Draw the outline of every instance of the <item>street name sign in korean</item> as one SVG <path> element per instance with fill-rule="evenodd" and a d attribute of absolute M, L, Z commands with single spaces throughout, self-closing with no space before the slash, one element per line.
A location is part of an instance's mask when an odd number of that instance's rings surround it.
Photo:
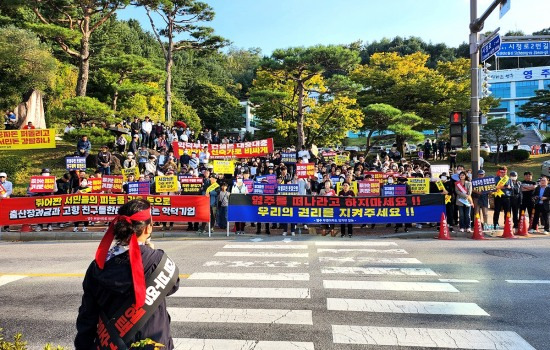
<path fill-rule="evenodd" d="M 498 34 L 491 39 L 483 44 L 481 48 L 481 61 L 483 62 L 485 61 L 497 53 L 501 48 L 501 38 Z"/>
<path fill-rule="evenodd" d="M 509 41 L 504 41 L 500 46 L 500 50 L 496 54 L 497 57 L 531 57 L 546 56 L 550 56 L 550 41 L 523 41 L 519 42 Z"/>

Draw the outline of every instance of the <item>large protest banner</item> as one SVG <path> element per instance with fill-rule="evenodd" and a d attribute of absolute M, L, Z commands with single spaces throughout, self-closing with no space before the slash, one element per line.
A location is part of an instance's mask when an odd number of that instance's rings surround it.
<path fill-rule="evenodd" d="M 408 178 L 408 183 L 411 189 L 412 194 L 427 194 L 429 193 L 430 185 L 430 178 Z"/>
<path fill-rule="evenodd" d="M 1 183 L 0 184 L 0 196 L 2 196 L 7 193 L 6 189 L 3 187 Z"/>
<path fill-rule="evenodd" d="M 179 190 L 178 183 L 178 177 L 175 175 L 170 175 L 166 176 L 155 176 L 155 190 L 157 193 L 172 192 L 176 192 Z"/>
<path fill-rule="evenodd" d="M 181 187 L 181 194 L 188 195 L 196 195 L 201 194 L 201 190 L 203 183 L 203 178 L 197 178 L 189 176 L 179 176 L 179 179 Z"/>
<path fill-rule="evenodd" d="M 230 144 L 208 144 L 208 145 L 196 143 L 182 142 L 174 141 L 172 144 L 175 156 L 181 157 L 186 149 L 190 155 L 193 152 L 199 153 L 204 150 L 204 146 L 208 146 L 208 151 L 210 154 L 210 159 L 239 158 L 248 158 L 268 155 L 273 152 L 274 148 L 273 143 L 273 138 L 268 139 Z"/>
<path fill-rule="evenodd" d="M 492 176 L 488 177 L 478 178 L 471 181 L 472 186 L 472 190 L 481 193 L 489 193 L 493 192 L 497 190 L 497 177 L 495 176 Z"/>
<path fill-rule="evenodd" d="M 310 177 L 315 175 L 316 169 L 315 164 L 313 163 L 303 163 L 299 164 L 296 164 L 296 174 L 298 178 L 310 178 Z"/>
<path fill-rule="evenodd" d="M 353 197 L 319 196 L 251 195 L 232 194 L 230 198 L 228 213 L 228 220 L 232 222 L 258 222 L 319 224 L 338 223 L 357 223 L 361 224 L 380 223 L 399 223 L 436 222 L 440 220 L 441 213 L 445 211 L 444 196 L 439 194 L 398 196 L 394 197 Z"/>
<path fill-rule="evenodd" d="M 209 199 L 204 196 L 175 196 L 96 194 L 77 194 L 75 195 L 67 195 L 15 198 L 3 199 L 0 208 L 0 225 L 33 224 L 63 222 L 88 221 L 110 221 L 117 215 L 119 207 L 131 199 L 140 198 L 148 200 L 152 205 L 153 220 L 161 222 L 209 222 Z"/>
<path fill-rule="evenodd" d="M 66 170 L 69 171 L 77 170 L 81 171 L 85 171 L 86 169 L 86 157 L 67 157 L 65 158 L 66 164 Z"/>
<path fill-rule="evenodd" d="M 358 182 L 358 193 L 357 195 L 361 197 L 376 197 L 380 196 L 380 193 L 381 185 L 379 180 L 365 180 Z"/>
<path fill-rule="evenodd" d="M 34 193 L 48 193 L 55 192 L 55 176 L 31 176 L 29 188 L 29 192 Z M 2 204 L 5 205 L 5 203 Z"/>
<path fill-rule="evenodd" d="M 123 176 L 117 175 L 103 175 L 102 178 L 102 191 L 104 191 L 108 193 L 122 193 L 123 191 Z"/>
<path fill-rule="evenodd" d="M 55 129 L 30 129 L 28 130 L 0 130 L 0 150 L 12 150 L 35 149 L 54 148 L 56 147 L 55 136 Z"/>
<path fill-rule="evenodd" d="M 230 160 L 214 160 L 213 163 L 213 172 L 219 174 L 234 174 L 235 170 L 235 162 Z"/>

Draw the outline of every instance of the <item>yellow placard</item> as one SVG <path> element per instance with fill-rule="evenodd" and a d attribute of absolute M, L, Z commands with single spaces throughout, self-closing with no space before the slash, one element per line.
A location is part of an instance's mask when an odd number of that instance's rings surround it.
<path fill-rule="evenodd" d="M 223 174 L 234 174 L 235 170 L 235 162 L 230 160 L 214 160 L 213 163 L 213 169 L 214 173 Z"/>
<path fill-rule="evenodd" d="M 136 180 L 135 180 L 136 182 L 140 175 L 140 173 L 138 167 L 134 167 L 130 168 L 124 169 L 121 170 L 123 177 L 123 181 L 126 182 L 129 180 L 126 178 L 130 175 L 134 175 Z"/>
<path fill-rule="evenodd" d="M 439 191 L 441 191 L 445 190 L 445 188 L 443 182 L 441 180 L 437 180 L 439 181 L 436 181 L 436 185 Z"/>
<path fill-rule="evenodd" d="M 429 194 L 429 189 L 430 179 L 428 178 L 408 178 L 408 183 L 411 189 L 411 193 L 414 194 Z"/>
<path fill-rule="evenodd" d="M 350 160 L 349 155 L 347 154 L 337 154 L 335 157 L 335 163 L 338 167 L 339 166 L 343 165 Z"/>
<path fill-rule="evenodd" d="M 172 192 L 177 192 L 178 190 L 178 177 L 175 175 L 171 175 L 167 176 L 156 176 L 155 179 L 155 189 L 157 193 Z"/>
<path fill-rule="evenodd" d="M 350 189 L 351 189 L 357 197 L 358 194 L 358 185 L 357 181 L 352 181 L 350 185 Z M 341 182 L 337 182 L 336 185 L 336 194 L 338 194 L 342 189 L 342 184 Z"/>
<path fill-rule="evenodd" d="M 27 130 L 0 130 L 0 150 L 12 150 L 35 149 L 54 148 L 56 147 L 55 136 L 55 129 L 29 129 Z"/>

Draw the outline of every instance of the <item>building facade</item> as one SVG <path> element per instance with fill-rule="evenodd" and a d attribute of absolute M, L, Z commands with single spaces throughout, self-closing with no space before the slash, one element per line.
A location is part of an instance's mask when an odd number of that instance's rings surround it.
<path fill-rule="evenodd" d="M 531 118 L 519 117 L 518 113 L 523 105 L 528 102 L 530 98 L 535 96 L 535 90 L 550 89 L 550 66 L 543 66 L 541 67 L 535 67 L 515 69 L 489 71 L 488 76 L 488 81 L 490 85 L 491 97 L 500 98 L 500 105 L 489 112 L 489 116 L 500 117 L 505 117 L 512 125 L 523 124 L 525 125 L 534 124 L 538 126 L 539 120 Z"/>

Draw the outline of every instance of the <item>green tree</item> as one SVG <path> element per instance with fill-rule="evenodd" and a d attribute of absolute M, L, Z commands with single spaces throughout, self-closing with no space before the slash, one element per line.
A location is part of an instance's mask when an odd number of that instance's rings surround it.
<path fill-rule="evenodd" d="M 62 109 L 57 111 L 57 115 L 67 121 L 69 121 L 77 125 L 84 124 L 90 122 L 98 123 L 105 122 L 109 123 L 114 121 L 111 109 L 106 105 L 94 98 L 83 96 L 78 96 L 64 101 Z"/>
<path fill-rule="evenodd" d="M 238 89 L 238 99 L 247 99 L 249 96 L 249 91 L 252 86 L 256 71 L 260 67 L 262 59 L 260 48 L 254 48 L 246 50 L 240 49 L 230 48 L 226 56 L 226 67 Z"/>
<path fill-rule="evenodd" d="M 130 0 L 25 0 L 25 4 L 30 7 L 36 16 L 38 22 L 26 24 L 32 29 L 57 43 L 62 50 L 78 62 L 79 72 L 76 90 L 76 96 L 86 96 L 88 83 L 91 52 L 90 47 L 90 40 L 93 33 L 102 25 L 118 10 L 124 8 L 129 4 Z"/>
<path fill-rule="evenodd" d="M 317 93 L 321 99 L 332 94 L 330 90 L 322 91 L 309 82 L 315 78 L 320 78 L 324 75 L 340 74 L 348 71 L 359 62 L 358 52 L 339 46 L 315 46 L 307 48 L 301 47 L 275 50 L 270 58 L 264 62 L 262 66 L 264 71 L 273 77 L 275 85 L 271 88 L 266 87 L 261 93 L 262 100 L 266 101 L 271 98 L 283 101 L 281 94 L 287 94 L 286 103 L 278 102 L 278 109 L 286 109 L 285 113 L 281 111 L 280 115 L 291 116 L 292 120 L 285 121 L 287 123 L 296 124 L 297 144 L 298 150 L 302 145 L 311 144 L 310 140 L 306 140 L 305 123 L 305 116 L 309 107 L 306 101 Z M 286 91 L 277 91 L 276 84 L 281 85 L 286 85 Z M 292 95 L 288 96 L 288 88 L 292 88 Z M 256 98 L 260 97 L 259 90 L 256 94 Z M 351 124 L 352 129 L 356 125 Z"/>
<path fill-rule="evenodd" d="M 202 130 L 201 120 L 198 115 L 196 111 L 190 105 L 183 103 L 179 98 L 173 98 L 173 116 L 176 121 L 180 120 L 185 122 L 189 127 L 197 133 Z"/>
<path fill-rule="evenodd" d="M 393 124 L 393 121 L 397 119 L 402 113 L 400 110 L 389 105 L 385 104 L 372 104 L 362 109 L 364 116 L 362 130 L 367 132 L 366 153 L 368 153 L 372 146 L 376 145 L 377 141 L 371 143 L 372 136 L 376 133 L 380 134 L 382 132 L 387 130 L 389 125 Z"/>
<path fill-rule="evenodd" d="M 535 90 L 535 96 L 530 98 L 528 102 L 522 106 L 517 115 L 528 118 L 533 118 L 539 120 L 539 129 L 541 124 L 547 121 L 547 119 L 550 115 L 550 90 L 545 89 L 543 90 Z M 548 87 L 550 88 L 550 84 Z"/>
<path fill-rule="evenodd" d="M 165 62 L 165 71 L 166 75 L 165 84 L 165 118 L 167 122 L 171 121 L 172 107 L 172 68 L 174 64 L 174 53 L 183 50 L 215 50 L 224 46 L 227 44 L 226 40 L 213 34 L 213 29 L 209 27 L 200 26 L 199 23 L 212 21 L 214 17 L 214 10 L 206 3 L 194 0 L 142 0 L 140 2 L 144 5 L 154 33 L 163 51 Z M 155 24 L 154 18 L 158 17 L 162 19 Z M 180 37 L 185 36 L 182 40 L 177 40 L 175 36 Z M 162 28 L 157 25 L 161 22 Z M 166 43 L 161 39 L 166 39 Z"/>
<path fill-rule="evenodd" d="M 495 164 L 497 164 L 499 160 L 500 150 L 500 145 L 512 143 L 523 136 L 519 131 L 519 127 L 515 125 L 509 125 L 509 124 L 506 118 L 492 118 L 483 127 L 481 131 L 482 137 L 488 140 L 488 141 L 497 145 L 497 152 L 495 160 Z"/>
<path fill-rule="evenodd" d="M 22 96 L 30 90 L 35 89 L 44 91 L 53 86 L 58 66 L 57 62 L 46 45 L 42 43 L 34 33 L 11 26 L 0 28 L 0 107 L 3 109 L 10 109 L 21 102 Z"/>

